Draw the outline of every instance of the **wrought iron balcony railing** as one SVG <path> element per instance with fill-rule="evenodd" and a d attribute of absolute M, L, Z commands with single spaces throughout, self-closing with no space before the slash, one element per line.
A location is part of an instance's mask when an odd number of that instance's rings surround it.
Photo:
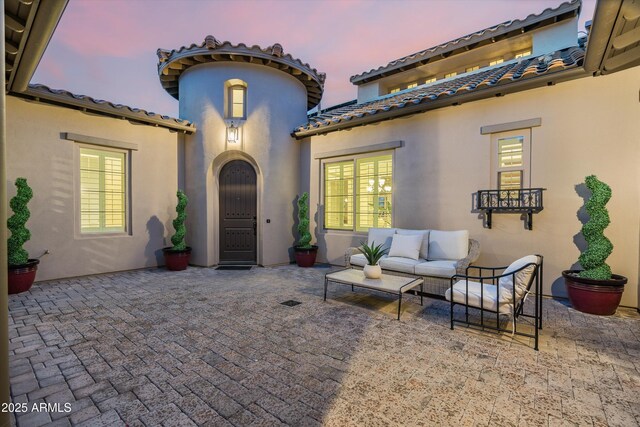
<path fill-rule="evenodd" d="M 476 197 L 476 205 L 477 209 L 485 212 L 486 222 L 487 228 L 491 228 L 492 220 L 492 213 L 518 213 L 525 214 L 525 225 L 527 229 L 532 230 L 532 221 L 533 214 L 543 210 L 543 192 L 546 188 L 529 188 L 525 189 L 495 190 L 478 190 Z"/>

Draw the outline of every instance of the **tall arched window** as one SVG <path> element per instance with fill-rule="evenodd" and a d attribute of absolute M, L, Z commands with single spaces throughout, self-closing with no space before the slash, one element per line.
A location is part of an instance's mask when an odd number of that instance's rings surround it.
<path fill-rule="evenodd" d="M 226 119 L 238 119 L 242 120 L 246 119 L 246 96 L 247 90 L 246 83 L 235 79 L 227 82 L 227 91 Z"/>

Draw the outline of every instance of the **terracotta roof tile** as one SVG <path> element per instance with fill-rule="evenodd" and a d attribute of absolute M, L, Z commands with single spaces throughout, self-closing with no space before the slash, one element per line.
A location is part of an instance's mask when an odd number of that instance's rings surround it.
<path fill-rule="evenodd" d="M 47 86 L 40 84 L 30 84 L 26 92 L 18 93 L 14 93 L 13 95 L 60 105 L 73 108 L 85 110 L 120 118 L 186 132 L 195 132 L 195 126 L 189 121 L 158 114 L 141 109 L 97 99 L 84 95 L 75 94 L 65 90 L 52 89 Z"/>
<path fill-rule="evenodd" d="M 511 84 L 570 70 L 581 68 L 584 56 L 584 50 L 579 47 L 572 47 L 535 58 L 522 59 L 518 62 L 510 62 L 502 65 L 484 69 L 447 80 L 417 87 L 398 93 L 360 104 L 354 103 L 338 108 L 323 111 L 316 115 L 309 116 L 307 123 L 295 129 L 294 134 L 299 137 L 305 136 L 314 130 L 319 130 L 330 125 L 343 123 L 347 127 L 352 127 L 345 123 L 355 118 L 361 119 L 365 117 L 396 110 L 400 116 L 405 108 L 423 105 L 425 110 L 430 109 L 430 103 L 446 98 L 451 99 L 450 105 L 456 102 L 455 97 L 489 88 L 507 86 Z M 378 119 L 384 121 L 389 116 Z M 370 122 L 379 121 L 373 118 Z"/>
<path fill-rule="evenodd" d="M 511 34 L 519 34 L 528 28 L 537 30 L 542 23 L 553 24 L 561 17 L 570 17 L 578 14 L 581 6 L 581 0 L 572 0 L 564 3 L 555 8 L 548 8 L 538 14 L 531 14 L 525 18 L 507 21 L 496 25 L 461 37 L 390 62 L 383 66 L 352 76 L 349 80 L 355 84 L 361 84 L 425 64 L 433 58 L 440 56 L 446 57 L 455 52 L 477 47 L 483 42 L 491 43 L 493 39 Z"/>
<path fill-rule="evenodd" d="M 158 49 L 157 54 L 159 59 L 158 66 L 159 77 L 162 85 L 169 94 L 178 99 L 179 95 L 179 79 L 182 72 L 194 65 L 207 62 L 222 62 L 226 61 L 255 63 L 275 68 L 290 74 L 304 84 L 307 90 L 308 104 L 309 109 L 315 107 L 319 102 L 322 96 L 326 75 L 313 68 L 307 63 L 303 63 L 300 59 L 294 58 L 289 54 L 285 54 L 282 45 L 277 43 L 265 48 L 255 45 L 249 47 L 245 44 L 241 43 L 235 45 L 228 41 L 221 42 L 209 34 L 200 45 L 193 44 L 170 50 Z"/>

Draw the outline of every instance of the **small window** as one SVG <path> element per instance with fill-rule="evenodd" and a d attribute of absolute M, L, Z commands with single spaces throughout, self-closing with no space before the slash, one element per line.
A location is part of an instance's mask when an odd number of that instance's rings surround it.
<path fill-rule="evenodd" d="M 525 51 L 519 52 L 515 54 L 515 58 L 517 59 L 532 55 L 531 54 L 531 50 L 527 50 Z"/>
<path fill-rule="evenodd" d="M 324 163 L 324 229 L 367 231 L 370 227 L 385 228 L 390 228 L 392 224 L 392 154 L 376 156 L 364 156 L 342 161 L 328 163 Z"/>
<path fill-rule="evenodd" d="M 479 69 L 479 66 L 476 65 L 476 66 L 469 67 L 465 69 L 465 72 L 471 72 L 475 71 Z"/>
<path fill-rule="evenodd" d="M 228 88 L 228 113 L 226 117 L 236 119 L 246 119 L 246 87 L 239 85 L 235 85 Z"/>
<path fill-rule="evenodd" d="M 490 62 L 489 65 L 490 66 L 492 66 L 500 64 L 504 62 L 504 59 L 502 58 L 500 58 Z"/>
<path fill-rule="evenodd" d="M 425 80 L 425 84 L 427 84 L 431 83 L 436 82 L 436 77 L 433 77 L 429 78 Z"/>
<path fill-rule="evenodd" d="M 447 74 L 446 75 L 445 73 L 444 78 L 448 78 L 457 76 L 457 72 L 452 72 Z"/>
<path fill-rule="evenodd" d="M 502 190 L 509 190 L 525 188 L 530 186 L 530 129 L 524 129 L 519 131 L 515 131 L 498 133 L 492 135 L 493 149 L 492 162 L 492 166 L 495 188 Z"/>
<path fill-rule="evenodd" d="M 409 89 L 414 88 L 418 86 L 418 83 L 416 82 L 412 82 L 414 83 L 411 83 L 407 85 L 407 89 Z"/>
<path fill-rule="evenodd" d="M 399 87 L 395 88 L 392 88 L 389 92 L 390 94 L 397 93 L 401 90 L 400 89 Z"/>
<path fill-rule="evenodd" d="M 82 233 L 122 233 L 127 231 L 126 219 L 127 215 L 127 156 L 125 152 L 84 148 L 80 148 L 80 229 Z"/>

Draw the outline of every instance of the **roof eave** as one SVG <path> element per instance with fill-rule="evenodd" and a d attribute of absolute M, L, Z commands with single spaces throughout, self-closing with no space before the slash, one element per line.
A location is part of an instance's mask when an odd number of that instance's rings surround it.
<path fill-rule="evenodd" d="M 67 5 L 68 0 L 49 0 L 37 2 L 32 6 L 37 8 L 30 25 L 25 26 L 22 37 L 26 38 L 26 42 L 22 44 L 23 47 L 16 57 L 17 63 L 13 63 L 13 68 L 7 82 L 7 90 L 10 92 L 22 92 L 27 90 L 29 82 L 34 74 L 39 63 Z M 5 14 L 10 13 L 5 8 Z"/>
<path fill-rule="evenodd" d="M 489 98 L 496 96 L 501 96 L 531 89 L 547 86 L 551 80 L 554 84 L 588 76 L 583 67 L 577 67 L 570 70 L 556 72 L 528 79 L 523 81 L 498 85 L 460 95 L 448 96 L 433 101 L 429 101 L 412 106 L 398 109 L 392 109 L 388 111 L 349 120 L 321 127 L 303 130 L 292 134 L 298 140 L 313 136 L 327 134 L 333 132 L 352 128 L 425 112 L 436 109 Z"/>
<path fill-rule="evenodd" d="M 141 111 L 137 112 L 131 111 L 124 105 L 121 110 L 111 106 L 107 103 L 103 104 L 96 103 L 86 99 L 69 96 L 31 87 L 25 91 L 11 94 L 15 96 L 39 102 L 71 108 L 90 113 L 94 113 L 148 125 L 165 128 L 170 130 L 188 133 L 192 133 L 196 131 L 195 125 L 188 123 L 180 123 L 172 119 L 164 119 L 159 115 L 155 115 L 151 116 Z"/>
<path fill-rule="evenodd" d="M 640 14 L 640 3 L 628 0 L 598 1 L 594 14 L 592 29 L 589 35 L 585 60 L 585 69 L 594 75 L 608 74 L 626 69 L 640 64 L 640 46 L 637 45 L 640 40 L 640 33 L 638 21 Z"/>

